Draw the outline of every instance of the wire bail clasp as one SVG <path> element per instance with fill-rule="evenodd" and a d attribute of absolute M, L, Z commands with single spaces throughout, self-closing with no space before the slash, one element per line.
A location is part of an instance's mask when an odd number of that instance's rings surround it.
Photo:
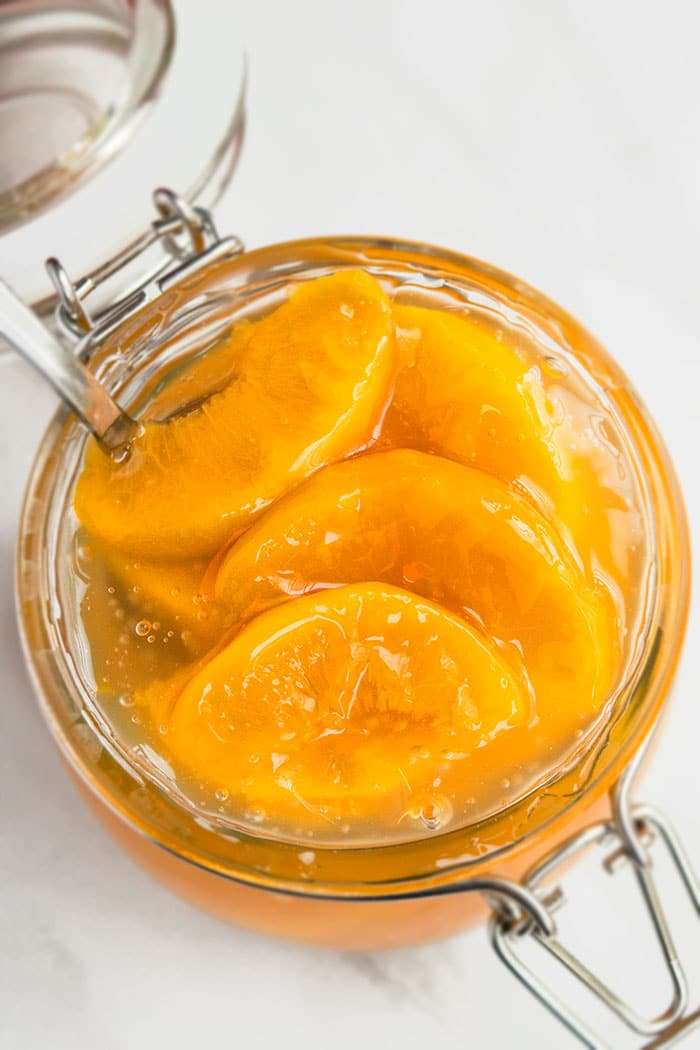
<path fill-rule="evenodd" d="M 524 911 L 515 917 L 512 910 L 495 909 L 490 925 L 491 941 L 498 955 L 516 977 L 576 1036 L 591 1050 L 608 1050 L 608 1044 L 601 1040 L 522 956 L 521 946 L 526 938 L 537 943 L 558 961 L 594 995 L 632 1032 L 651 1040 L 643 1044 L 641 1050 L 656 1050 L 676 1044 L 686 1035 L 700 1032 L 700 1008 L 688 1012 L 687 978 L 675 946 L 654 872 L 651 851 L 659 843 L 663 845 L 700 918 L 700 886 L 678 837 L 667 819 L 650 806 L 630 802 L 630 788 L 637 766 L 635 762 L 623 775 L 613 795 L 613 817 L 593 824 L 574 834 L 527 873 L 521 885 L 537 898 L 550 915 L 564 904 L 565 898 L 561 886 L 544 885 L 560 867 L 595 846 L 606 848 L 602 863 L 607 873 L 614 875 L 622 865 L 631 864 L 654 930 L 672 985 L 671 1001 L 665 1010 L 655 1017 L 644 1016 L 617 994 L 559 939 L 553 918 L 548 931 Z"/>
<path fill-rule="evenodd" d="M 91 333 L 98 327 L 105 334 L 176 280 L 217 258 L 232 257 L 245 250 L 242 241 L 236 236 L 221 238 L 217 232 L 211 212 L 201 207 L 193 205 L 170 189 L 162 187 L 153 192 L 153 201 L 157 216 L 143 235 L 111 260 L 74 282 L 61 262 L 55 257 L 47 258 L 45 266 L 56 291 L 55 322 L 60 332 L 73 340 Z M 147 272 L 135 275 L 131 289 L 118 299 L 92 311 L 87 310 L 86 300 L 111 279 L 143 257 Z M 159 245 L 165 250 L 156 261 L 148 264 L 148 252 Z"/>

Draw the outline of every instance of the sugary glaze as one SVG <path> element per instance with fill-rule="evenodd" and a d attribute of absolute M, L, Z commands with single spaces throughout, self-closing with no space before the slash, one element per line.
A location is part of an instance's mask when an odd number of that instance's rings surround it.
<path fill-rule="evenodd" d="M 179 794 L 214 821 L 298 840 L 384 844 L 474 822 L 529 791 L 585 742 L 586 735 L 603 717 L 623 660 L 642 533 L 634 478 L 600 405 L 584 401 L 555 360 L 475 315 L 393 304 L 376 280 L 360 271 L 345 271 L 301 285 L 284 305 L 259 320 L 237 324 L 228 339 L 165 385 L 127 459 L 116 463 L 91 444 L 75 493 L 82 571 L 88 582 L 82 610 L 102 710 L 122 740 Z"/>

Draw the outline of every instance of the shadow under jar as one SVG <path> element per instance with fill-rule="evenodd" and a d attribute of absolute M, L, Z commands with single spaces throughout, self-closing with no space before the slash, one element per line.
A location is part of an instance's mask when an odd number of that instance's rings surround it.
<path fill-rule="evenodd" d="M 98 696 L 80 608 L 86 585 L 75 558 L 77 525 L 71 502 L 87 439 L 77 421 L 64 410 L 58 412 L 44 438 L 32 472 L 20 526 L 17 581 L 20 620 L 26 654 L 47 723 L 83 797 L 110 833 L 142 867 L 187 899 L 219 917 L 267 933 L 323 945 L 360 949 L 393 947 L 448 936 L 487 914 L 485 902 L 471 890 L 487 879 L 518 880 L 549 851 L 610 811 L 608 796 L 647 743 L 662 711 L 681 649 L 688 606 L 689 542 L 682 499 L 666 450 L 648 414 L 621 369 L 577 322 L 542 295 L 506 274 L 474 260 L 422 245 L 367 239 L 303 240 L 222 258 L 186 276 L 102 339 L 89 334 L 79 348 L 103 383 L 125 408 L 142 417 L 167 374 L 223 338 L 234 323 L 266 314 L 302 282 L 344 269 L 364 269 L 378 279 L 395 302 L 477 314 L 516 333 L 572 387 L 583 392 L 632 476 L 642 534 L 626 600 L 628 627 L 613 689 L 593 728 L 510 798 L 470 822 L 456 821 L 440 831 L 375 842 L 298 841 L 206 812 L 126 737 Z"/>

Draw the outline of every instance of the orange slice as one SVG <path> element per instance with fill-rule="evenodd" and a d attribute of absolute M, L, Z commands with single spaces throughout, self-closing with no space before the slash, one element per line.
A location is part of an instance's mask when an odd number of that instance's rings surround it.
<path fill-rule="evenodd" d="M 607 593 L 590 587 L 552 526 L 527 499 L 494 477 L 439 457 L 410 449 L 366 455 L 326 468 L 281 501 L 233 545 L 220 564 L 214 589 L 224 615 L 233 622 L 244 620 L 271 605 L 314 590 L 373 578 L 412 590 L 467 618 L 503 645 L 516 665 L 523 662 L 538 697 L 542 694 L 582 712 L 596 710 L 610 684 L 618 640 Z"/>
<path fill-rule="evenodd" d="M 441 751 L 466 755 L 485 746 L 522 720 L 527 706 L 519 682 L 496 649 L 464 622 L 433 604 L 389 585 L 369 583 L 339 588 L 275 608 L 255 619 L 220 653 L 195 674 L 178 697 L 166 725 L 165 746 L 176 773 L 209 785 L 219 796 L 232 795 L 264 810 L 266 816 L 279 820 L 300 807 L 330 806 L 333 814 L 369 816 L 377 809 L 385 821 L 399 820 L 412 793 L 430 787 L 441 768 Z"/>
<path fill-rule="evenodd" d="M 570 420 L 560 398 L 553 399 L 540 367 L 530 362 L 482 324 L 463 315 L 411 306 L 394 306 L 394 313 L 400 369 L 392 403 L 387 413 L 383 433 L 392 444 L 434 452 L 485 471 L 519 487 L 559 526 L 567 530 L 587 569 L 595 557 L 613 577 L 627 567 L 625 558 L 613 546 L 609 516 L 613 514 L 618 525 L 621 510 L 629 511 L 620 474 L 619 457 L 612 451 L 603 456 L 601 442 L 587 433 L 587 418 Z"/>
<path fill-rule="evenodd" d="M 75 495 L 75 510 L 86 529 L 104 544 L 138 558 L 175 559 L 210 555 L 232 534 L 246 526 L 254 515 L 305 475 L 367 443 L 377 426 L 386 402 L 393 373 L 393 336 L 389 303 L 377 282 L 362 271 L 347 271 L 304 284 L 283 305 L 259 321 L 232 333 L 239 361 L 235 379 L 192 412 L 163 424 L 147 423 L 125 462 L 117 463 L 105 455 L 94 442 L 89 445 Z"/>
<path fill-rule="evenodd" d="M 386 417 L 384 432 L 394 444 L 431 451 L 476 467 L 509 482 L 518 481 L 525 487 L 536 486 L 535 493 L 546 500 L 548 494 L 556 493 L 570 475 L 569 455 L 557 440 L 556 410 L 546 395 L 537 367 L 529 365 L 515 350 L 482 325 L 462 315 L 418 307 L 394 306 L 398 355 L 401 365 L 392 402 Z"/>

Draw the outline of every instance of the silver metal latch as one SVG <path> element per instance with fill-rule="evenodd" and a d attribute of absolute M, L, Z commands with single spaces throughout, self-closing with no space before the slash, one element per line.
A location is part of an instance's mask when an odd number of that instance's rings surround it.
<path fill-rule="evenodd" d="M 636 763 L 623 776 L 613 797 L 613 818 L 588 826 L 568 839 L 529 871 L 518 887 L 531 893 L 547 912 L 547 923 L 539 921 L 532 908 L 517 910 L 513 895 L 505 908 L 495 904 L 490 926 L 492 943 L 498 955 L 516 977 L 576 1036 L 591 1050 L 610 1050 L 609 1044 L 600 1038 L 558 995 L 524 958 L 523 946 L 534 942 L 557 960 L 614 1014 L 629 1031 L 645 1039 L 641 1050 L 659 1050 L 676 1044 L 694 1032 L 700 1046 L 700 1008 L 689 1011 L 686 975 L 675 946 L 653 869 L 652 851 L 662 845 L 680 878 L 697 913 L 700 918 L 700 886 L 678 838 L 668 821 L 650 806 L 631 803 L 629 796 L 630 785 L 636 769 Z M 612 875 L 624 864 L 631 865 L 649 915 L 672 986 L 671 1001 L 664 1011 L 653 1017 L 644 1016 L 617 994 L 560 940 L 552 914 L 564 904 L 561 886 L 552 887 L 551 878 L 560 867 L 595 846 L 604 849 L 603 866 Z"/>
<path fill-rule="evenodd" d="M 235 236 L 220 238 L 210 212 L 203 208 L 194 206 L 166 187 L 154 190 L 153 198 L 157 216 L 142 237 L 108 262 L 73 283 L 59 259 L 49 257 L 45 266 L 57 292 L 55 318 L 58 329 L 72 340 L 85 336 L 99 326 L 101 333 L 106 334 L 156 295 L 170 287 L 175 281 L 217 259 L 235 256 L 244 250 L 243 242 Z M 101 310 L 90 312 L 86 303 L 91 294 L 159 243 L 166 250 L 154 273 L 139 282 L 137 288 Z"/>

